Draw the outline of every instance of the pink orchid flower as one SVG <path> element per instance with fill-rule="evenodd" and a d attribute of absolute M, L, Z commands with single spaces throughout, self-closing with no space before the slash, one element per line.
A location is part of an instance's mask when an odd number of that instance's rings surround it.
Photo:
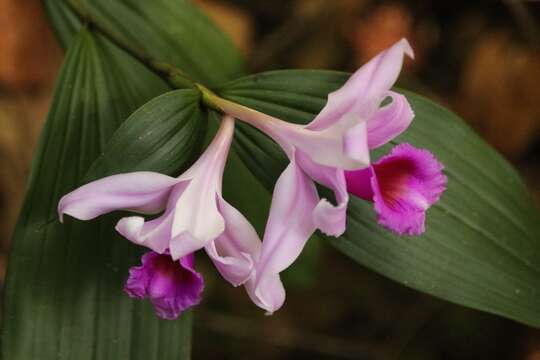
<path fill-rule="evenodd" d="M 152 220 L 147 221 L 141 216 L 131 216 L 122 218 L 116 225 L 116 230 L 125 237 L 136 244 L 145 246 L 159 254 L 170 253 L 172 260 L 183 259 L 199 249 L 204 248 L 223 277 L 235 286 L 245 283 L 251 276 L 255 260 L 260 250 L 260 239 L 251 224 L 232 206 L 222 198 L 222 177 L 234 130 L 234 118 L 225 116 L 215 137 L 201 157 L 185 172 L 176 178 L 152 172 L 136 172 L 110 176 L 87 184 L 66 195 L 60 200 L 58 208 L 60 219 L 66 214 L 82 220 L 88 220 L 115 210 L 124 210 L 147 214 L 163 213 Z"/>
<path fill-rule="evenodd" d="M 225 112 L 259 129 L 279 144 L 289 158 L 290 163 L 279 178 L 275 186 L 272 205 L 260 255 L 257 261 L 254 275 L 246 285 L 253 300 L 270 313 L 276 310 L 283 304 L 285 293 L 279 279 L 279 273 L 291 265 L 301 252 L 306 242 L 316 229 L 333 236 L 340 236 L 345 231 L 348 194 L 344 171 L 363 169 L 370 167 L 369 149 L 381 146 L 403 132 L 410 124 L 414 116 L 412 109 L 404 96 L 390 90 L 398 77 L 405 55 L 413 56 L 413 52 L 407 40 L 403 39 L 382 52 L 354 73 L 342 87 L 328 96 L 327 104 L 311 123 L 304 125 L 292 124 L 223 99 L 215 99 L 215 103 Z M 319 198 L 314 181 L 334 190 L 337 205 L 331 204 L 328 200 Z M 388 98 L 392 100 L 389 104 L 381 107 L 381 103 Z"/>
<path fill-rule="evenodd" d="M 200 303 L 204 286 L 203 276 L 194 270 L 194 254 L 189 254 L 176 261 L 173 260 L 168 253 L 161 254 L 151 251 L 143 255 L 141 259 L 141 266 L 133 267 L 129 270 L 129 277 L 125 285 L 124 290 L 130 297 L 140 299 L 149 298 L 153 305 L 158 316 L 164 319 L 170 320 L 178 318 L 184 311 Z"/>

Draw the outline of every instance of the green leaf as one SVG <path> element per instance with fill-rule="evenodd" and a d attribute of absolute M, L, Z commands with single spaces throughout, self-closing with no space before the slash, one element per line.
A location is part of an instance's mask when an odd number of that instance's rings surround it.
<path fill-rule="evenodd" d="M 201 11 L 188 0 L 154 0 L 150 1 L 130 0 L 44 0 L 51 21 L 63 44 L 66 44 L 77 27 L 72 20 L 75 15 L 69 4 L 92 19 L 104 30 L 119 41 L 126 44 L 156 61 L 168 63 L 177 67 L 198 82 L 211 86 L 233 79 L 244 73 L 244 62 L 239 52 L 229 38 L 208 19 Z"/>
<path fill-rule="evenodd" d="M 67 48 L 70 40 L 74 37 L 81 28 L 81 22 L 73 12 L 67 7 L 63 1 L 55 0 L 43 0 L 43 4 L 47 13 L 56 35 L 59 40 L 62 47 Z"/>
<path fill-rule="evenodd" d="M 403 90 L 415 111 L 416 117 L 410 129 L 393 143 L 408 142 L 418 147 L 430 149 L 444 164 L 449 181 L 448 188 L 441 201 L 428 211 L 426 233 L 419 237 L 398 237 L 378 225 L 371 204 L 355 198 L 350 201 L 347 232 L 342 238 L 329 240 L 340 250 L 360 263 L 403 284 L 446 300 L 477 309 L 505 316 L 535 327 L 540 327 L 540 218 L 529 193 L 516 171 L 455 115 L 422 97 Z M 218 92 L 226 98 L 291 122 L 308 123 L 325 104 L 327 94 L 341 86 L 348 76 L 343 73 L 320 71 L 276 71 L 243 78 L 227 85 Z M 238 138 L 241 158 L 269 190 L 286 161 L 277 146 L 258 131 L 244 125 Z M 389 145 L 374 153 L 376 158 L 390 149 Z"/>
<path fill-rule="evenodd" d="M 102 38 L 96 38 L 86 31 L 82 31 L 73 41 L 56 86 L 55 96 L 33 162 L 28 191 L 16 229 L 9 260 L 4 299 L 2 339 L 2 358 L 7 360 L 50 359 L 104 360 L 133 359 L 188 359 L 190 355 L 191 327 L 191 313 L 186 313 L 177 321 L 164 321 L 157 318 L 149 302 L 131 300 L 122 290 L 129 267 L 139 263 L 139 255 L 143 251 L 114 233 L 114 217 L 104 217 L 87 223 L 68 218 L 63 225 L 58 223 L 56 209 L 60 197 L 78 186 L 91 164 L 99 155 L 115 130 L 130 113 L 153 97 L 169 90 L 164 83 Z"/>
<path fill-rule="evenodd" d="M 199 105 L 200 92 L 185 89 L 172 91 L 153 99 L 134 112 L 119 128 L 113 135 L 100 156 L 91 166 L 85 178 L 85 183 L 108 175 L 136 171 L 153 171 L 173 175 L 186 168 L 200 151 L 200 146 L 205 135 L 206 122 Z"/>

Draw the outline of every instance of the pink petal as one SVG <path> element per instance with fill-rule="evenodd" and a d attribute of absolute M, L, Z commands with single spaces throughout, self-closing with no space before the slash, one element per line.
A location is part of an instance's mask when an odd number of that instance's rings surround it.
<path fill-rule="evenodd" d="M 269 218 L 266 227 L 260 257 L 256 265 L 255 279 L 251 285 L 251 296 L 258 298 L 258 304 L 264 304 L 263 308 L 272 313 L 280 307 L 282 302 L 276 300 L 282 297 L 280 293 L 273 292 L 280 287 L 276 285 L 276 276 L 293 263 L 300 254 L 306 242 L 315 230 L 312 213 L 318 202 L 318 196 L 314 184 L 298 166 L 293 160 L 280 176 L 275 186 Z"/>
<path fill-rule="evenodd" d="M 196 238 L 189 232 L 184 232 L 169 240 L 169 250 L 173 259 L 176 260 L 181 258 L 187 254 L 194 252 L 202 248 L 206 243 L 201 246 L 202 241 L 198 238 Z"/>
<path fill-rule="evenodd" d="M 391 91 L 387 95 L 392 98 L 392 102 L 376 111 L 367 123 L 368 131 L 368 141 L 370 149 L 374 149 L 387 143 L 399 135 L 407 129 L 411 123 L 414 117 L 414 113 L 408 101 L 405 96 Z"/>
<path fill-rule="evenodd" d="M 369 171 L 371 173 L 370 180 L 371 193 L 380 224 L 400 234 L 417 235 L 422 234 L 425 230 L 425 211 L 438 200 L 445 189 L 447 179 L 442 172 L 443 166 L 429 151 L 415 148 L 408 144 L 402 144 L 395 147 L 392 152 L 375 163 Z M 359 172 L 347 172 L 348 189 L 364 198 L 370 194 L 366 189 L 368 172 L 364 170 Z"/>
<path fill-rule="evenodd" d="M 158 253 L 164 253 L 168 248 L 171 237 L 172 215 L 171 213 L 167 213 L 153 220 L 146 222 L 144 218 L 139 216 L 133 216 L 120 219 L 115 228 L 121 235 L 138 245 L 145 246 Z"/>
<path fill-rule="evenodd" d="M 120 219 L 115 228 L 121 235 L 138 245 L 145 246 L 158 253 L 162 253 L 170 247 L 170 243 L 172 236 L 172 226 L 174 218 L 174 208 L 177 201 L 189 184 L 189 181 L 181 181 L 172 188 L 169 193 L 169 197 L 167 203 L 167 210 L 160 216 L 147 222 L 143 217 L 137 216 L 131 216 Z M 194 249 L 192 252 L 198 249 Z"/>
<path fill-rule="evenodd" d="M 259 257 L 261 242 L 255 230 L 242 214 L 232 206 L 226 202 L 223 198 L 219 197 L 218 202 L 219 209 L 225 220 L 225 231 L 213 241 L 209 242 L 205 247 L 206 251 L 223 277 L 235 286 L 245 283 L 250 277 L 252 273 L 255 259 Z"/>
<path fill-rule="evenodd" d="M 306 128 L 286 135 L 288 140 L 294 147 L 310 157 L 316 164 L 344 169 L 351 169 L 365 168 L 370 164 L 369 149 L 367 144 L 368 134 L 366 121 L 353 113 L 347 113 L 342 118 L 338 119 L 330 126 L 324 129 L 317 131 L 313 131 Z"/>
<path fill-rule="evenodd" d="M 218 209 L 216 189 L 211 187 L 207 189 L 204 185 L 204 178 L 196 178 L 181 196 L 175 207 L 171 234 L 173 239 L 170 248 L 173 258 L 177 259 L 189 253 L 202 248 L 210 241 L 218 237 L 225 229 L 225 221 Z"/>
<path fill-rule="evenodd" d="M 355 126 L 349 129 L 343 136 L 343 151 L 348 157 L 357 161 L 350 166 L 336 166 L 344 170 L 349 169 L 355 170 L 368 167 L 370 163 L 370 155 L 368 143 L 369 135 L 369 124 L 363 120 Z"/>
<path fill-rule="evenodd" d="M 192 253 L 178 261 L 173 261 L 168 254 L 158 254 L 154 252 L 148 252 L 142 256 L 142 265 L 138 267 L 132 267 L 129 271 L 129 276 L 124 289 L 127 294 L 133 298 L 149 298 L 153 304 L 156 312 L 159 317 L 171 320 L 177 318 L 185 310 L 198 304 L 201 300 L 202 292 L 204 285 L 202 276 L 194 270 L 194 257 Z"/>
<path fill-rule="evenodd" d="M 413 51 L 406 39 L 402 39 L 391 47 L 385 50 L 372 59 L 353 74 L 345 84 L 339 89 L 328 95 L 328 102 L 322 110 L 313 121 L 309 124 L 308 128 L 314 130 L 320 130 L 328 127 L 349 112 L 357 113 L 361 116 L 367 119 L 376 111 L 388 90 L 393 86 L 397 79 L 402 68 L 403 60 L 405 54 L 412 58 L 414 56 Z"/>
<path fill-rule="evenodd" d="M 225 115 L 218 131 L 211 143 L 195 164 L 179 178 L 191 178 L 189 184 L 179 197 L 174 206 L 174 216 L 171 234 L 173 238 L 171 242 L 170 249 L 173 258 L 177 259 L 205 246 L 208 242 L 218 237 L 225 229 L 225 221 L 218 208 L 217 202 L 221 191 L 223 173 L 234 131 L 234 118 Z"/>
<path fill-rule="evenodd" d="M 67 214 L 82 220 L 88 220 L 115 210 L 126 210 L 144 213 L 156 213 L 162 211 L 166 204 L 170 190 L 178 181 L 174 178 L 154 172 L 135 172 L 110 176 L 90 183 L 80 187 L 61 198 L 58 207 L 59 218 L 63 221 L 63 215 Z"/>
<path fill-rule="evenodd" d="M 285 290 L 280 278 L 279 274 L 268 274 L 256 283 L 253 278 L 246 282 L 245 287 L 250 299 L 259 307 L 266 310 L 266 315 L 271 315 L 280 308 L 284 303 L 286 295 Z"/>
<path fill-rule="evenodd" d="M 315 226 L 324 233 L 331 236 L 340 236 L 345 232 L 346 226 L 346 212 L 349 197 L 343 170 L 316 164 L 312 161 L 304 154 L 298 151 L 297 158 L 298 164 L 307 175 L 318 183 L 327 187 L 333 190 L 336 198 L 337 205 L 334 205 L 326 199 L 321 199 L 313 210 L 313 218 Z"/>

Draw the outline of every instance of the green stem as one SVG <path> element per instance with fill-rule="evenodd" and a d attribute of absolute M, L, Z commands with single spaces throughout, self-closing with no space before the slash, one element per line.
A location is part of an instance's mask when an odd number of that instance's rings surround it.
<path fill-rule="evenodd" d="M 271 116 L 232 101 L 222 98 L 207 88 L 200 84 L 195 84 L 196 88 L 202 93 L 202 102 L 208 107 L 213 109 L 230 115 L 238 119 L 253 125 L 257 123 L 273 122 L 282 120 L 275 119 Z"/>
<path fill-rule="evenodd" d="M 221 98 L 209 89 L 204 86 L 204 85 L 197 83 L 196 82 L 195 87 L 201 92 L 202 96 L 202 102 L 208 107 L 214 110 L 222 112 L 223 110 L 218 104 L 220 100 L 223 100 Z"/>
<path fill-rule="evenodd" d="M 127 43 L 123 37 L 109 28 L 103 25 L 91 14 L 84 7 L 80 0 L 65 0 L 65 2 L 83 22 L 94 28 L 115 44 L 145 65 L 152 71 L 169 83 L 173 88 L 197 88 L 196 82 L 180 70 L 171 64 L 154 59 L 139 48 Z"/>

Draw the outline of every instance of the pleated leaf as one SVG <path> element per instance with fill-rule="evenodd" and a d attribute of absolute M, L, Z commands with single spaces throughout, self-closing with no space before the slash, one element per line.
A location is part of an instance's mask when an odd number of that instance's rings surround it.
<path fill-rule="evenodd" d="M 99 28 L 106 31 L 117 40 L 130 46 L 134 50 L 160 63 L 167 63 L 175 66 L 195 80 L 210 86 L 223 83 L 242 75 L 244 71 L 244 64 L 240 53 L 228 37 L 221 31 L 189 0 L 155 0 L 149 1 L 129 0 L 44 0 L 51 22 L 63 44 L 67 44 L 80 24 L 79 14 L 83 14 L 97 23 Z"/>
<path fill-rule="evenodd" d="M 63 48 L 67 48 L 70 41 L 77 33 L 81 27 L 81 21 L 66 5 L 64 1 L 56 0 L 43 0 L 42 2 L 58 39 Z"/>
<path fill-rule="evenodd" d="M 540 327 L 540 218 L 528 190 L 515 170 L 456 116 L 447 110 L 418 95 L 405 91 L 400 91 L 408 97 L 416 115 L 413 126 L 393 144 L 406 142 L 431 151 L 444 163 L 449 182 L 448 187 L 440 202 L 428 211 L 426 233 L 419 237 L 399 237 L 378 225 L 371 204 L 353 197 L 349 207 L 347 232 L 342 238 L 330 240 L 339 250 L 364 265 L 405 285 L 458 304 L 508 317 L 532 326 Z M 349 75 L 343 73 L 320 71 L 277 71 L 247 77 L 230 83 L 218 92 L 226 98 L 291 122 L 306 123 L 313 119 L 325 104 L 327 94 L 341 86 Z M 239 155 L 255 176 L 270 190 L 280 172 L 286 164 L 286 158 L 274 143 L 259 132 L 247 126 L 242 126 L 237 137 Z M 391 144 L 375 152 L 375 159 L 390 149 Z"/>
<path fill-rule="evenodd" d="M 59 198 L 79 185 L 90 166 L 105 148 L 107 142 L 120 124 L 130 113 L 153 97 L 168 90 L 167 86 L 138 63 L 101 38 L 97 38 L 84 30 L 73 39 L 57 83 L 54 99 L 33 162 L 27 195 L 16 228 L 9 260 L 4 299 L 2 339 L 2 357 L 6 360 L 51 359 L 103 360 L 134 359 L 147 360 L 188 359 L 190 355 L 191 329 L 191 313 L 186 313 L 177 321 L 158 320 L 149 302 L 131 300 L 122 290 L 129 267 L 138 264 L 142 250 L 116 234 L 113 229 L 116 219 L 107 216 L 87 223 L 69 218 L 62 224 L 58 224 L 56 210 Z"/>
<path fill-rule="evenodd" d="M 185 89 L 172 91 L 153 99 L 141 107 L 128 118 L 113 135 L 100 156 L 92 165 L 85 177 L 85 183 L 99 178 L 115 174 L 137 171 L 154 171 L 170 175 L 174 175 L 185 169 L 200 152 L 200 146 L 205 135 L 206 119 L 199 106 L 199 91 Z"/>

